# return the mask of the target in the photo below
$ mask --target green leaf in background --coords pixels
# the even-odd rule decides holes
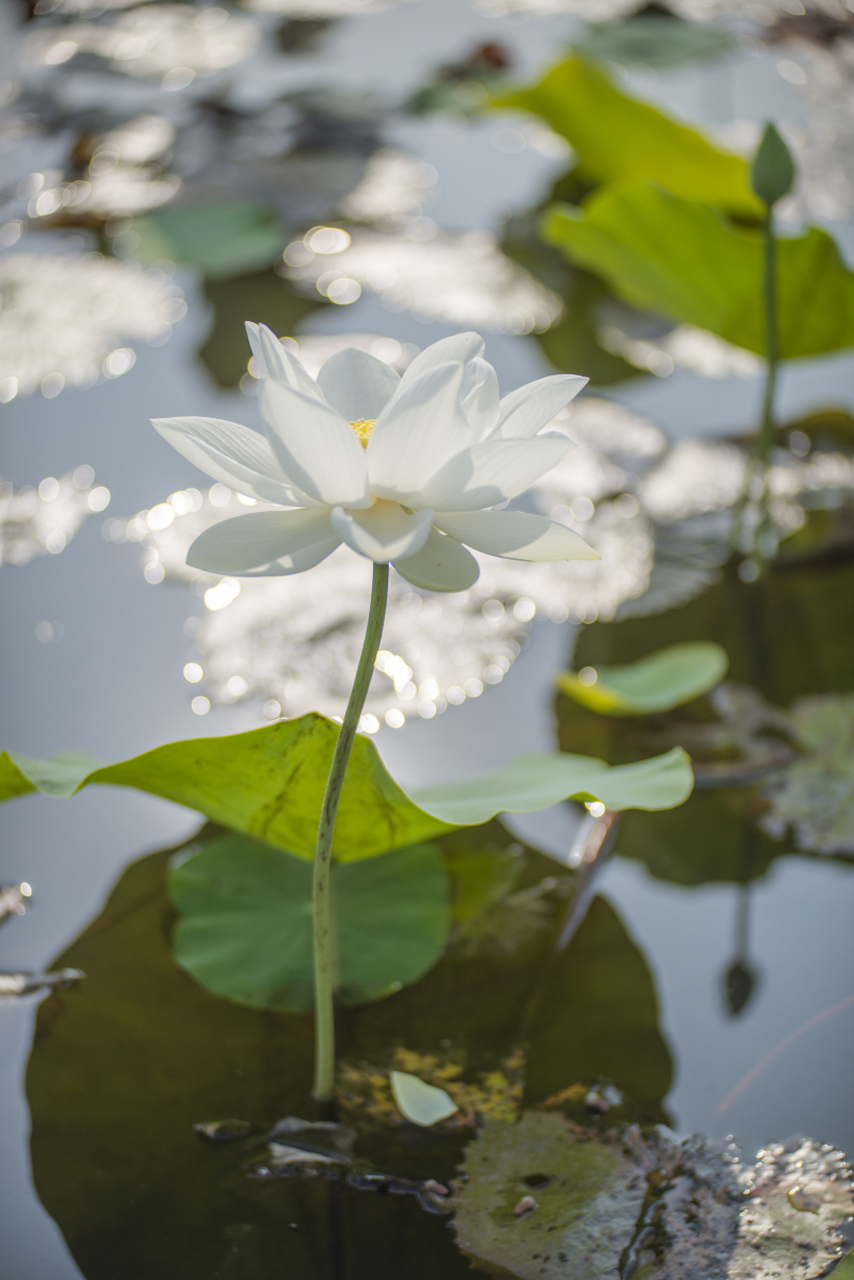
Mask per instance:
[[[288,232],[274,211],[259,201],[240,199],[225,199],[206,202],[176,203],[134,219],[133,230],[141,238],[133,256],[149,262],[166,259],[195,268],[210,278],[225,277],[272,264],[287,242]]]
[[[693,775],[688,756],[680,747],[665,754],[635,764],[610,767],[598,759],[559,753],[541,753],[519,756],[490,774],[451,784],[418,788],[411,795],[428,812],[454,825],[476,825],[501,812],[533,812],[568,798],[584,801],[600,801],[611,810],[671,808],[682,803],[693,789]]]
[[[62,799],[93,783],[134,787],[197,810],[225,827],[266,840],[300,857],[313,859],[321,804],[339,725],[314,712],[236,735],[195,739],[167,744],[125,762],[88,772],[85,765],[69,766],[66,756],[49,763],[5,752],[0,764],[0,801],[37,789]],[[673,807],[686,799],[694,784],[688,756],[679,748],[652,759],[612,769],[601,760],[550,752],[518,757],[492,773],[468,781],[424,788],[408,797],[387,772],[371,739],[356,735],[336,821],[333,854],[340,863],[361,860],[438,835],[455,825],[480,825],[501,812],[531,812],[567,798],[602,801],[609,809]]]
[[[403,1115],[413,1123],[423,1127],[428,1127],[455,1113],[459,1109],[444,1089],[428,1084],[412,1074],[393,1070],[390,1075],[392,1091],[396,1104]]]
[[[567,206],[555,206],[546,214],[542,234],[575,261],[608,279],[616,294],[634,306],[655,311],[673,321],[697,325],[760,355],[764,350],[762,298],[762,246],[760,232],[733,226],[709,205],[683,200],[649,185],[603,190],[588,198],[581,212]],[[778,240],[778,278],[780,349],[782,357],[812,356],[854,344],[854,275],[845,266],[834,241],[823,231],[812,227],[802,237]]]
[[[737,46],[730,32],[705,24],[695,23],[661,13],[640,13],[618,22],[592,24],[583,39],[575,44],[576,51],[587,58],[618,63],[627,66],[636,65],[658,68],[670,67],[720,57],[734,51]]]
[[[762,215],[763,207],[751,190],[747,165],[740,157],[720,151],[696,131],[669,118],[658,109],[622,93],[600,69],[577,57],[554,66],[538,84],[492,101],[495,108],[518,108],[542,116],[554,131],[566,138],[577,153],[581,175],[596,183],[625,183],[656,182],[675,194],[755,219]]]
[[[669,646],[627,665],[584,668],[583,679],[576,671],[559,675],[556,682],[561,692],[594,711],[607,715],[644,715],[669,710],[704,694],[722,679],[728,667],[726,650],[714,642],[696,641]]]
[[[304,1012],[313,1006],[312,927],[312,865],[267,844],[235,834],[215,839],[171,870],[171,897],[182,918],[173,937],[177,962],[212,993],[252,1007]],[[340,1000],[347,1005],[375,1000],[415,981],[437,961],[447,942],[451,921],[449,880],[440,851],[432,845],[416,845],[376,858],[335,867],[335,897],[338,922]]]
[[[306,316],[322,307],[332,305],[319,296],[305,297],[293,291],[289,283],[271,268],[263,271],[222,279],[206,278],[203,291],[205,300],[213,309],[213,328],[199,352],[199,357],[219,386],[226,388],[236,387],[247,370],[249,355],[244,326],[246,318],[268,325],[278,336],[292,336]]]
[[[754,191],[767,205],[772,206],[790,192],[796,177],[796,169],[791,153],[773,123],[768,123],[751,167],[751,183]]]
[[[195,809],[224,826],[261,838],[304,858],[313,858],[322,797],[339,726],[316,713],[236,735],[195,739],[167,744],[127,761],[88,772],[84,765],[74,769],[61,761],[54,765],[10,754],[5,774],[0,774],[0,800],[24,792],[26,783],[56,797],[66,797],[92,783],[134,787]],[[334,851],[340,862],[366,858],[426,839],[447,829],[444,822],[415,807],[388,774],[372,741],[362,735],[356,735],[337,818]]]

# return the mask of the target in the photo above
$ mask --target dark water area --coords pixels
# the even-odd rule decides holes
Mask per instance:
[[[623,764],[684,744],[697,765],[698,789],[677,810],[623,814],[610,856],[594,869],[582,919],[567,946],[557,945],[584,870],[570,857],[585,810],[569,801],[536,814],[510,816],[436,840],[459,927],[468,876],[490,863],[494,895],[422,978],[385,999],[339,1010],[339,1054],[347,1069],[338,1118],[358,1129],[357,1166],[402,1181],[452,1183],[476,1130],[464,1119],[429,1131],[401,1121],[379,1102],[387,1068],[443,1070],[490,1101],[484,1107],[536,1108],[573,1089],[566,1115],[598,1135],[614,1124],[733,1139],[749,1164],[759,1149],[797,1133],[854,1155],[854,964],[852,852],[811,848],[807,836],[843,800],[854,735],[822,758],[835,792],[816,790],[795,824],[769,829],[764,753],[785,740],[769,723],[801,701],[854,689],[854,575],[847,550],[816,561],[777,563],[758,581],[744,582],[723,556],[692,598],[640,617],[576,622],[537,603],[505,637],[518,655],[492,686],[478,678],[460,706],[419,694],[434,710],[396,721],[377,707],[375,743],[390,772],[404,787],[483,773],[521,752],[560,749]],[[282,1274],[322,1280],[432,1280],[473,1274],[444,1214],[427,1212],[415,1194],[358,1189],[342,1177],[254,1177],[267,1131],[282,1117],[320,1118],[310,1090],[314,1032],[309,1014],[248,1007],[214,995],[175,962],[171,867],[217,833],[191,811],[139,791],[96,787],[69,801],[26,795],[0,807],[1,883],[32,886],[26,913],[1,923],[2,973],[76,969],[87,976],[66,990],[0,1001],[0,1276],[24,1280],[261,1280]],[[205,588],[155,572],[133,537],[109,532],[203,481],[150,430],[149,417],[194,413],[259,425],[239,322],[272,297],[282,335],[377,335],[402,352],[468,327],[481,328],[504,391],[555,371],[537,335],[487,321],[499,304],[470,285],[465,316],[417,314],[369,285],[346,306],[289,287],[285,302],[269,263],[222,279],[178,262],[166,271],[188,308],[166,345],[135,345],[133,367],[86,389],[22,393],[2,403],[2,477],[17,489],[88,466],[109,493],[60,552],[1,566],[2,746],[42,759],[68,749],[118,761],[170,740],[241,732],[269,720],[270,690],[209,700],[189,678]],[[236,79],[241,103],[266,104],[282,93],[378,90],[397,101],[424,85],[435,67],[494,39],[511,47],[518,79],[533,79],[580,30],[577,10],[529,18],[429,0],[313,26],[269,16],[262,44]],[[351,167],[323,177],[350,192],[378,138],[433,168],[437,189],[420,214],[446,233],[500,231],[505,219],[534,209],[566,165],[566,154],[525,139],[514,116],[373,114],[366,107],[340,147]],[[628,663],[668,644],[711,639],[727,649],[734,692],[724,713],[702,698],[670,715],[598,716],[554,690],[558,671]],[[590,391],[661,428],[664,449],[695,436],[712,443],[739,437],[754,419],[762,391],[758,370],[706,377],[672,362],[669,377],[630,367]],[[620,73],[629,89],[708,126],[740,117],[806,119],[777,51],[746,45],[722,62]],[[854,410],[854,360],[839,353],[788,364],[782,380],[781,415],[788,422],[820,406]],[[2,158],[5,182],[66,165],[67,135],[48,129],[13,140]],[[119,73],[85,94],[125,113],[160,110],[167,90]],[[28,231],[23,250],[65,254],[105,244],[95,224]],[[307,178],[291,180],[288,237],[335,218]],[[205,1142],[193,1126],[230,1117],[248,1123],[245,1137]],[[6,7],[4,74],[15,75],[22,13]],[[225,152],[186,184],[206,199],[227,170]],[[618,1091],[601,1115],[583,1102],[590,1089]],[[852,223],[837,211],[824,220],[850,247]]]

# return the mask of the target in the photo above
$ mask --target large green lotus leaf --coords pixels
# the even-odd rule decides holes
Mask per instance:
[[[583,801],[599,801],[612,810],[669,808],[682,804],[693,788],[693,775],[688,755],[679,747],[667,753],[635,764],[610,767],[598,759],[559,753],[541,753],[519,756],[492,773],[461,782],[420,788],[412,792],[413,799],[428,812],[454,825],[479,824],[499,812],[519,813],[536,811],[568,798]]]
[[[622,93],[602,70],[576,56],[553,67],[539,83],[494,101],[498,108],[520,108],[546,118],[551,127],[569,141],[579,158],[579,170],[586,180],[597,184],[655,182],[677,195],[758,219],[764,209],[750,188],[747,164],[740,157],[720,151],[695,130],[672,119],[654,107]]]
[[[245,318],[249,317],[268,326],[281,336],[293,335],[304,318],[313,311],[330,304],[316,293],[313,297],[305,297],[294,292],[288,281],[279,276],[272,268],[226,278],[206,278],[203,290],[205,300],[214,312],[212,329],[199,351],[199,357],[218,385],[227,388],[236,387],[247,372],[249,354],[244,325]]]
[[[627,665],[586,668],[585,673],[596,672],[593,683],[583,682],[575,671],[557,676],[558,689],[579,703],[601,714],[620,716],[627,715],[644,715],[669,710],[704,694],[722,679],[728,667],[728,658],[725,650],[718,644],[708,641],[696,641],[668,646]]]
[[[0,801],[36,789],[61,799],[92,783],[131,786],[197,810],[226,827],[258,837],[304,858],[313,858],[321,803],[338,730],[337,724],[314,712],[301,717],[232,736],[202,738],[167,744],[125,762],[88,772],[85,764],[68,764],[69,756],[42,762],[7,752],[0,761]],[[688,756],[678,748],[654,759],[612,769],[600,760],[554,753],[518,757],[493,773],[465,782],[424,788],[408,797],[387,772],[372,741],[357,734],[348,768],[336,822],[333,852],[341,863],[366,858],[427,839],[456,826],[481,824],[501,812],[531,812],[567,798],[602,801],[608,808],[668,808],[683,802],[694,786]]]
[[[307,859],[313,857],[322,798],[339,727],[334,722],[314,713],[233,736],[201,738],[166,744],[131,760],[94,770],[68,764],[65,757],[55,763],[35,761],[8,752],[9,763],[0,775],[0,797],[5,799],[26,789],[21,779],[56,797],[68,796],[91,783],[131,786],[195,809],[223,825],[273,843]],[[387,773],[373,743],[361,734],[356,736],[336,822],[334,852],[341,862],[365,858],[429,838],[446,829],[446,824],[415,806]]]
[[[762,295],[762,240],[760,231],[735,227],[709,205],[686,200],[647,184],[609,188],[591,195],[581,210],[556,204],[544,217],[543,235],[570,258],[607,279],[617,295],[634,306],[658,312],[669,319],[702,327],[737,345],[762,355],[765,347]],[[845,267],[834,241],[823,231],[812,227],[802,236],[778,241],[778,277],[780,352],[785,358],[812,356],[854,344],[854,275]]]
[[[210,278],[225,277],[270,265],[284,248],[289,234],[274,212],[261,202],[243,199],[222,200],[174,204],[134,219],[133,230],[141,237],[133,256],[149,261],[167,259],[196,268]]]
[[[307,861],[238,834],[217,838],[171,870],[171,896],[182,918],[173,937],[176,960],[212,993],[253,1007],[302,1012],[313,1007],[312,928],[312,867]],[[334,886],[339,942],[339,995],[343,1003],[356,1004],[378,998],[413,982],[437,961],[447,942],[451,920],[448,876],[441,854],[434,845],[415,845],[379,857],[334,867]]]

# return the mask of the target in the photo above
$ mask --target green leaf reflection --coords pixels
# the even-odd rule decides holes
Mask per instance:
[[[193,1124],[232,1116],[255,1123],[261,1132],[282,1115],[303,1115],[312,1077],[313,1031],[311,1017],[245,1007],[211,995],[176,964],[168,946],[175,915],[167,897],[166,878],[175,850],[145,856],[122,874],[103,911],[52,967],[78,967],[88,976],[76,989],[53,994],[41,1004],[27,1077],[34,1183],[86,1280],[209,1280],[215,1276],[333,1275],[333,1249],[345,1274],[380,1280],[466,1280],[471,1274],[442,1218],[419,1212],[407,1196],[375,1196],[342,1188],[343,1203],[330,1220],[329,1188],[322,1178],[255,1183],[240,1173],[242,1154],[230,1144],[204,1145],[193,1132]],[[599,898],[562,957],[545,994],[529,1054],[532,1102],[579,1082],[610,1076],[638,1104],[628,1117],[666,1123],[662,1102],[672,1079],[668,1052],[657,1026],[656,999],[650,972],[615,911]],[[444,1040],[467,1048],[473,1071],[491,1067],[515,1048],[522,1011],[555,937],[548,928],[511,954],[486,957],[449,951],[422,980],[380,1002],[340,1010],[341,1051],[348,1061],[387,1064],[396,1045],[434,1054]],[[437,1139],[427,1132],[415,1147],[402,1136],[382,1135],[378,1165],[414,1177],[452,1178],[468,1133]],[[523,883],[537,882],[554,870],[551,861],[530,853]],[[475,828],[464,835],[476,850],[484,834]],[[494,823],[489,843],[501,834]]]

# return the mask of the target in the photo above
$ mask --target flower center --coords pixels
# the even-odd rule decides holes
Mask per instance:
[[[367,448],[368,443],[376,423],[376,419],[358,419],[349,423],[351,427],[364,448]]]

